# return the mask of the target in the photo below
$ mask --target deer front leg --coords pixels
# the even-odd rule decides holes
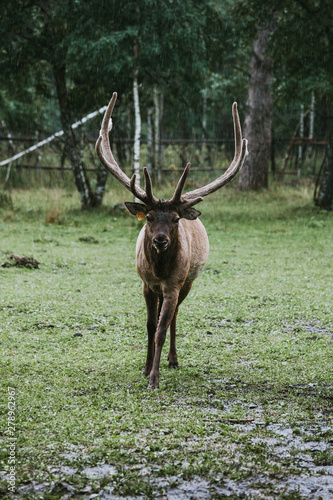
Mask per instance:
[[[178,301],[178,291],[174,291],[169,294],[165,294],[163,297],[163,302],[156,332],[155,337],[155,352],[153,364],[152,369],[150,373],[149,383],[148,387],[157,389],[159,386],[159,367],[161,355],[162,348],[164,344],[167,330],[174,316]]]
[[[178,302],[170,327],[170,347],[168,357],[169,364],[169,368],[174,368],[178,367],[178,362],[176,348],[176,323],[179,306],[186,297],[191,289],[192,283],[186,283],[182,288],[179,294]]]
[[[177,306],[172,320],[170,326],[170,345],[168,357],[169,364],[169,368],[174,368],[178,367],[178,362],[176,348],[176,322],[178,311],[178,306]]]
[[[154,354],[155,350],[154,344],[155,334],[157,326],[157,322],[158,314],[157,316],[158,306],[158,296],[152,292],[145,283],[143,286],[143,294],[146,302],[147,314],[147,330],[148,336],[147,357],[145,366],[143,371],[143,375],[147,376],[150,374],[154,358]]]

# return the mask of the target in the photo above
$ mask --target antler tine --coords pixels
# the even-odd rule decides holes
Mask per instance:
[[[136,174],[133,174],[130,181],[130,190],[134,195],[134,196],[140,200],[145,203],[146,198],[146,194],[145,193],[142,197],[142,193],[138,190],[139,186],[136,185]]]
[[[147,167],[144,167],[143,172],[144,172],[145,182],[145,189],[147,198],[147,202],[150,204],[157,203],[158,201],[158,199],[153,195],[152,188],[152,183],[150,175],[148,170]]]
[[[169,203],[179,203],[181,198],[182,191],[184,187],[186,179],[188,175],[191,165],[192,164],[188,163],[187,164],[178,182],[174,193],[172,197],[169,201],[171,202]]]
[[[153,205],[153,204],[158,202],[157,198],[153,195],[152,188],[152,184],[150,176],[147,168],[145,166],[143,170],[144,171],[145,181],[145,191],[144,195],[138,190],[138,186],[135,184],[136,178],[136,174],[133,174],[133,175],[130,181],[130,189],[133,194],[140,200],[148,206]]]
[[[145,191],[143,196],[142,194],[142,190],[137,186],[135,182],[136,180],[136,174],[133,174],[133,175],[130,181],[130,189],[133,194],[140,200],[148,206],[152,205],[158,201],[156,197],[153,195],[152,190],[152,185],[150,176],[146,167],[144,167],[143,172],[144,170],[145,182]]]
[[[207,185],[187,193],[182,196],[184,201],[190,201],[192,206],[194,203],[194,199],[206,196],[214,192],[222,187],[234,178],[241,168],[244,162],[245,157],[248,153],[247,148],[247,140],[242,138],[242,134],[237,107],[237,103],[235,102],[232,107],[232,111],[234,124],[235,146],[235,150],[234,159],[225,173]]]
[[[131,181],[125,173],[121,170],[113,156],[109,140],[109,133],[112,127],[111,117],[117,98],[117,93],[114,92],[104,115],[101,126],[100,134],[97,140],[95,148],[97,154],[101,162],[108,171],[127,189],[132,192],[131,185]],[[145,191],[138,186],[136,186],[136,196],[140,199],[146,196]]]

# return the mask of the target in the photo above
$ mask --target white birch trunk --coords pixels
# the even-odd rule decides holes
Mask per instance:
[[[202,136],[202,141],[204,141],[207,127],[207,89],[204,89],[203,94],[203,112],[202,125],[203,129]]]
[[[127,105],[127,112],[126,119],[127,117],[126,126],[126,134],[125,151],[126,163],[130,165],[131,163],[132,154],[131,137],[131,126],[132,118],[131,105],[129,102]]]
[[[300,137],[302,141],[302,139],[304,135],[304,106],[305,105],[301,104],[300,119]],[[298,148],[298,164],[297,177],[300,178],[301,174],[302,151],[303,145],[302,147],[302,143],[301,143]]]
[[[155,163],[157,178],[157,180],[160,184],[162,181],[161,167],[160,156],[160,105],[159,94],[156,86],[154,86],[153,95],[155,114],[155,118],[154,123],[155,127],[155,134],[154,138],[155,146]]]
[[[314,125],[315,105],[315,99],[314,92],[312,92],[311,102],[310,113],[309,135],[309,139],[313,141],[314,133]],[[313,147],[311,141],[308,147],[307,158],[307,170],[309,176],[311,173],[311,162],[313,150]]]
[[[139,101],[138,84],[137,75],[136,71],[134,75],[133,86],[134,107],[135,115],[135,125],[134,148],[134,172],[136,175],[136,185],[140,185],[140,150],[141,128],[141,119]]]
[[[152,120],[153,110],[151,106],[148,107],[147,122],[147,168],[150,175],[152,175],[152,165],[153,145],[153,139]]]

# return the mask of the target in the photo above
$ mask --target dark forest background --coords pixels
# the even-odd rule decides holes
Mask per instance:
[[[307,177],[317,178],[315,203],[329,210],[333,208],[333,127],[332,123],[333,73],[332,51],[333,41],[332,9],[330,0],[219,1],[169,0],[114,1],[48,0],[5,0],[0,5],[0,88],[1,160],[6,159],[22,148],[22,144],[14,141],[15,137],[35,138],[35,142],[62,129],[65,135],[58,141],[59,163],[67,161],[74,174],[74,179],[84,207],[101,205],[107,176],[102,167],[95,168],[95,174],[88,173],[92,162],[85,157],[83,144],[87,137],[92,140],[97,137],[101,116],[97,116],[83,127],[71,128],[72,124],[89,113],[106,105],[114,90],[119,93],[115,116],[116,132],[112,135],[120,164],[132,168],[132,142],[136,131],[145,147],[145,161],[157,181],[162,182],[164,144],[178,143],[177,153],[183,166],[187,162],[185,145],[192,141],[200,148],[205,147],[204,154],[207,165],[214,163],[212,152],[213,145],[223,146],[226,158],[232,157],[233,137],[231,106],[237,100],[243,124],[243,134],[249,141],[249,154],[238,181],[238,188],[255,190],[268,187],[271,172],[276,173],[276,155],[285,156],[284,169],[288,168],[286,160],[298,147],[309,159],[319,142],[321,147],[320,164],[311,167],[309,162],[304,166]],[[138,89],[139,108],[134,106],[134,86]],[[299,121],[301,113],[305,117],[303,124]]]

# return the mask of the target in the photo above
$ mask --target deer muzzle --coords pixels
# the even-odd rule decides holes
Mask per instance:
[[[158,233],[153,239],[153,247],[156,249],[157,253],[161,253],[163,252],[168,248],[170,243],[170,239],[163,233]]]

